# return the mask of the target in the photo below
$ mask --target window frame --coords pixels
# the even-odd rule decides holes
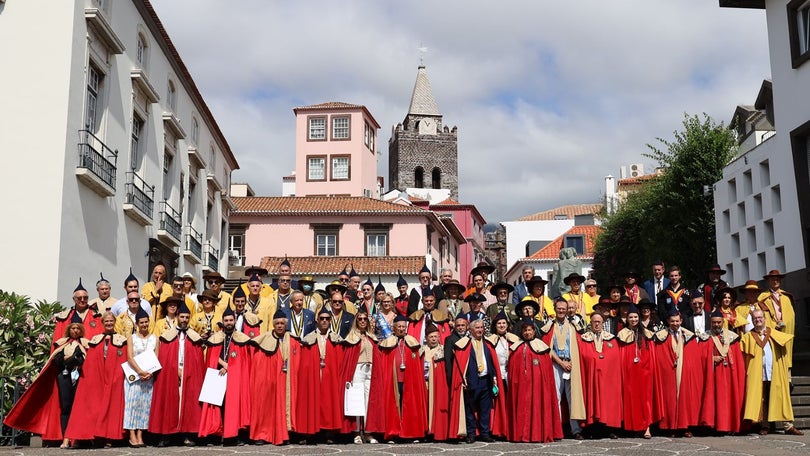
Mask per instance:
[[[102,118],[101,114],[104,110],[103,96],[104,92],[106,77],[106,73],[100,69],[102,68],[90,59],[87,66],[87,77],[85,89],[85,119],[84,124],[86,129],[95,135],[100,131]],[[96,77],[95,87],[91,87],[91,77],[95,73]],[[92,114],[89,113],[91,103],[90,100],[91,95],[94,97],[92,102],[93,110]],[[92,117],[92,125],[88,122]]]
[[[351,141],[351,115],[332,115],[330,118],[330,139],[333,141]],[[336,134],[337,130],[336,121],[341,121],[346,120],[345,132],[345,136],[339,136]],[[341,127],[341,133],[344,127]]]
[[[169,79],[167,85],[167,94],[166,101],[167,107],[172,113],[176,113],[177,96],[177,92],[176,85],[172,79]]]
[[[392,226],[391,224],[361,224],[361,228],[363,229],[364,241],[364,256],[377,257],[384,257],[390,255],[390,233]],[[377,237],[378,236],[385,236],[385,244],[381,247],[385,250],[380,254],[380,252],[376,252],[372,254],[369,243],[371,236]],[[380,246],[375,246],[376,248]]]
[[[307,155],[306,158],[306,182],[323,182],[327,181],[327,174],[328,176],[327,167],[327,155]],[[315,178],[311,178],[311,169],[310,165],[312,160],[316,160],[319,159],[323,162],[322,163],[323,178],[319,179]]]
[[[327,141],[328,137],[327,131],[328,125],[328,117],[325,115],[311,115],[307,117],[307,141],[316,142],[323,142]],[[315,138],[312,133],[313,133],[312,122],[314,120],[319,120],[323,121],[323,136]]]
[[[339,234],[343,224],[311,224],[310,228],[313,232],[313,256],[322,257],[339,256]],[[334,237],[334,254],[329,256],[329,247],[328,242],[324,247],[325,251],[323,255],[319,254],[319,237]]]
[[[149,44],[144,33],[139,31],[136,36],[135,55],[135,61],[138,66],[143,70],[147,70],[148,66],[149,54]]]
[[[130,167],[133,172],[138,170],[139,157],[142,141],[144,139],[144,129],[146,122],[138,113],[133,111],[132,122],[131,120],[130,149]],[[138,127],[136,129],[136,122]]]
[[[351,180],[351,154],[336,154],[329,157],[329,175],[330,181],[347,181]],[[346,177],[335,177],[335,159],[347,159],[347,164]]]
[[[792,64],[792,68],[795,69],[802,65],[810,59],[810,1],[806,0],[792,0],[786,5],[788,24],[788,29]],[[803,11],[805,16],[804,25],[804,30],[800,30],[798,17]],[[807,48],[802,53],[801,46],[801,42],[802,36],[799,35],[803,32],[806,38],[805,45]]]
[[[567,235],[564,237],[563,246],[564,248],[571,247],[575,248],[577,251],[577,255],[581,256],[585,254],[586,246],[586,241],[584,235]],[[582,248],[578,250],[576,245],[569,245],[569,240],[576,240],[581,241]]]
[[[191,140],[195,146],[199,146],[199,122],[196,116],[192,116],[191,125]]]

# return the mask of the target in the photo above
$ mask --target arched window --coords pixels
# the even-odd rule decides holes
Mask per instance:
[[[176,88],[174,82],[170,79],[168,83],[167,94],[167,106],[172,112],[176,112]]]
[[[148,53],[148,45],[146,39],[143,34],[139,33],[137,36],[136,45],[136,60],[138,64],[141,69],[147,69]]]
[[[194,145],[198,145],[199,143],[199,124],[196,118],[192,116],[191,129],[191,139]]]
[[[424,169],[420,166],[415,168],[414,173],[414,184],[415,188],[424,188]]]
[[[434,167],[432,171],[432,188],[435,189],[440,189],[441,187],[441,171],[438,167]]]

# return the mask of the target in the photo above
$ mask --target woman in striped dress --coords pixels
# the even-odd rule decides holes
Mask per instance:
[[[143,430],[148,429],[150,408],[152,399],[153,380],[152,373],[142,370],[134,358],[148,350],[153,350],[157,356],[157,337],[149,331],[149,317],[143,309],[139,309],[136,318],[137,331],[128,337],[127,345],[128,355],[128,362],[136,374],[127,379],[125,386],[125,405],[123,426],[125,430],[129,430],[129,442],[131,447],[145,447],[143,440]]]

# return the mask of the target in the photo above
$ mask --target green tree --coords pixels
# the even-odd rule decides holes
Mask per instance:
[[[735,136],[723,123],[717,124],[705,113],[701,116],[684,114],[683,131],[675,131],[673,141],[657,138],[662,148],[647,144],[649,151],[642,155],[656,161],[665,171],[658,177],[644,182],[639,190],[629,195],[617,212],[605,218],[602,232],[596,241],[594,265],[597,279],[604,283],[618,280],[624,271],[630,268],[646,273],[654,259],[664,260],[668,266],[678,265],[688,286],[695,286],[704,279],[705,270],[716,261],[715,215],[711,191],[713,184],[721,178],[723,167],[736,156],[737,150]]]

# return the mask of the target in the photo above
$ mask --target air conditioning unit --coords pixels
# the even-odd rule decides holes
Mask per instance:
[[[229,250],[229,257],[233,258],[237,258],[240,257],[240,252],[237,250]]]
[[[630,167],[630,177],[638,177],[643,175],[644,173],[644,169],[643,164],[631,164]]]

